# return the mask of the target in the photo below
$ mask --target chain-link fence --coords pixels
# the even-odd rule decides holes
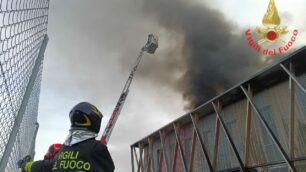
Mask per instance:
[[[48,16],[49,0],[0,0],[0,90],[0,171],[7,171],[9,172],[18,171],[17,161],[28,154],[34,154],[34,145],[38,124],[36,123],[40,89],[43,55],[47,41],[47,30]]]

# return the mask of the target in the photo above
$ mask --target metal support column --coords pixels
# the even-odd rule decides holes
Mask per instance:
[[[190,114],[190,117],[196,133],[198,139],[201,147],[206,160],[210,171],[213,171],[212,163],[211,162],[207,151],[205,147],[205,145],[203,141],[203,139],[198,128],[198,115],[197,113],[194,120],[194,118],[192,114]],[[207,139],[209,138],[204,138]]]
[[[177,141],[175,141],[175,148],[173,157],[172,166],[172,172],[175,172],[176,166],[177,160],[176,162],[177,159],[178,145]]]
[[[232,149],[233,150],[236,157],[238,161],[241,171],[243,172],[245,171],[245,167],[239,154],[238,151],[235,146],[233,140],[230,135],[228,130],[223,119],[219,113],[221,112],[217,109],[217,107],[213,101],[212,104],[212,105],[218,118],[219,118],[221,125],[225,133],[226,137],[228,140]],[[219,100],[218,103],[219,104],[220,104]],[[219,106],[220,108],[220,105]]]
[[[217,169],[218,152],[219,143],[220,129],[220,121],[218,117],[217,116],[216,114],[216,120],[215,131],[214,146],[214,152],[212,164],[213,172],[215,172]]]
[[[160,130],[162,131],[159,131],[161,145],[163,153],[163,154],[165,161],[166,168],[166,172],[169,172],[170,171],[170,167],[167,161],[166,151],[165,148],[165,144],[164,146],[165,140],[164,142],[165,135],[164,131]]]
[[[294,74],[287,69],[283,64],[280,64],[280,65],[283,69],[290,77],[296,84],[298,86],[299,86],[302,91],[306,94],[306,90],[304,86],[298,81]]]
[[[173,127],[175,132],[176,140],[176,141],[178,144],[179,149],[181,157],[181,159],[183,163],[183,165],[185,172],[188,172],[188,169],[185,156],[184,155],[181,142],[179,136],[180,125],[179,127],[178,124],[173,123]]]
[[[138,172],[140,172],[140,170],[141,168],[141,172],[144,172],[143,155],[143,145],[141,144],[139,144],[139,148],[140,150],[139,157],[140,155],[139,160],[140,168],[139,167]]]
[[[244,163],[245,161],[245,163],[246,168],[249,164],[250,158],[250,140],[251,136],[252,120],[252,108],[250,103],[247,99],[247,115],[246,120],[245,137],[245,159]],[[252,92],[249,84],[248,87],[248,93],[250,97],[252,96]]]
[[[273,141],[276,145],[280,152],[287,164],[289,168],[292,172],[297,172],[296,168],[295,167],[292,162],[291,162],[289,157],[286,153],[284,149],[281,145],[277,138],[270,127],[269,126],[265,119],[263,117],[254,103],[252,99],[248,94],[246,90],[243,86],[240,86],[241,88],[248,100],[251,104],[259,119],[267,131],[268,133],[271,137]]]
[[[196,134],[194,126],[193,129],[192,133],[192,138],[191,151],[189,159],[190,158],[188,169],[188,172],[192,172],[193,170],[193,166],[194,156],[195,150],[196,138]]]
[[[164,157],[163,154],[163,150],[161,150],[160,154],[159,159],[158,172],[162,172],[162,168],[163,158]]]
[[[295,84],[292,78],[289,75],[289,84],[290,102],[289,127],[289,156],[290,160],[293,160],[295,157],[294,153],[295,137],[295,99]],[[290,74],[291,72],[294,76],[294,71],[292,65],[292,63],[290,63]]]
[[[153,141],[151,137],[148,138],[149,147],[148,145],[149,150],[148,153],[149,151],[148,156],[148,160],[146,166],[147,167],[146,172],[150,172],[150,168],[151,169],[155,172],[156,171],[154,167],[153,151]]]
[[[140,167],[140,161],[138,159],[135,147],[133,147],[133,150],[135,157],[137,165],[137,172]]]
[[[132,172],[134,172],[134,155],[133,148],[131,145],[130,149],[131,147],[131,160]]]

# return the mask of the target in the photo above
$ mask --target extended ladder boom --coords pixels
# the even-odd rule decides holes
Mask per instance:
[[[130,74],[126,82],[118,101],[105,129],[101,139],[101,142],[106,145],[108,142],[113,129],[117,120],[119,116],[121,111],[124,104],[129,91],[129,88],[133,79],[135,73],[138,67],[143,56],[143,52],[145,51],[149,53],[153,54],[158,46],[157,37],[153,36],[155,35],[150,34],[148,40],[147,44],[142,48],[134,66],[132,69]]]
[[[139,56],[137,59],[136,64],[133,68],[130,74],[128,79],[125,84],[125,85],[113,112],[106,127],[102,136],[101,141],[103,144],[107,144],[108,141],[119,115],[124,104],[129,91],[129,88],[133,79],[135,71],[136,71],[141,59],[143,55],[143,51],[142,49]]]

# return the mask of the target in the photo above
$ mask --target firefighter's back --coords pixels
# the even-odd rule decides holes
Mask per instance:
[[[106,146],[99,142],[94,139],[89,139],[71,146],[67,146],[63,145],[63,146],[55,159],[53,163],[52,170],[54,172],[110,172],[114,172],[114,165],[112,159]]]

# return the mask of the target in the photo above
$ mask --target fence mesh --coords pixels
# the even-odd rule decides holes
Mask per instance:
[[[42,61],[38,60],[41,47],[47,31],[49,0],[0,0],[0,89],[0,163],[0,172],[4,169],[9,172],[18,171],[16,164],[18,160],[28,154],[32,153],[34,148],[33,146],[35,137],[38,103],[40,88],[42,65]],[[17,134],[12,134],[17,123],[19,117],[22,120],[18,126]],[[6,150],[9,144],[12,147],[8,153]],[[24,111],[20,114],[21,106],[25,106]],[[35,65],[38,65],[38,70],[33,70]],[[27,88],[32,78],[31,88]],[[3,164],[5,157],[9,159]]]

